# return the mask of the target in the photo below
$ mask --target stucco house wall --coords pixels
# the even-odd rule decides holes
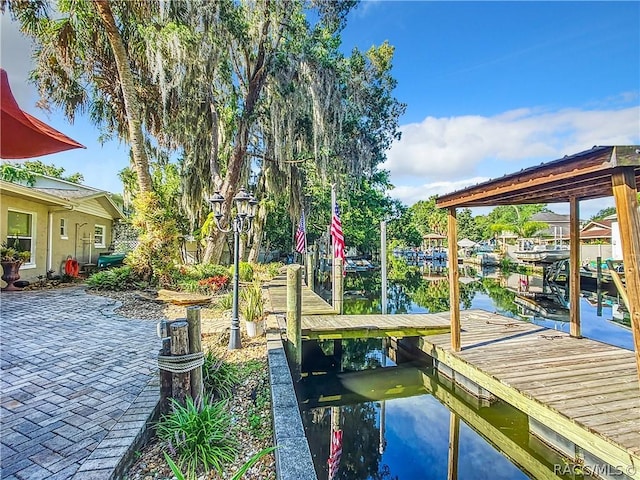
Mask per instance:
[[[21,198],[11,197],[3,194],[0,203],[0,238],[3,242],[7,242],[11,247],[12,239],[15,233],[8,231],[8,224],[7,219],[10,212],[17,212],[32,215],[33,243],[32,252],[36,252],[29,261],[22,264],[19,271],[21,279],[35,279],[39,275],[43,275],[46,271],[46,255],[47,233],[46,226],[48,214],[48,206]],[[1,282],[1,286],[5,286],[5,282]]]
[[[110,193],[48,177],[41,176],[34,186],[23,185],[0,181],[0,241],[11,243],[13,238],[9,225],[11,217],[13,223],[17,215],[23,220],[27,218],[31,221],[31,236],[27,241],[31,242],[32,259],[21,266],[19,273],[22,280],[34,281],[40,276],[44,276],[49,269],[57,273],[63,273],[66,260],[69,256],[78,260],[80,265],[95,264],[100,253],[107,252],[112,243],[114,222],[125,217],[111,199]],[[4,282],[0,281],[0,285],[4,287]]]

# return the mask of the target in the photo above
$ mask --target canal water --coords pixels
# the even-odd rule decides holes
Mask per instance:
[[[513,273],[503,273],[498,270],[480,270],[466,265],[460,268],[460,309],[481,309],[524,320],[554,329],[569,332],[568,290],[565,285],[545,282],[541,276]],[[619,300],[614,286],[597,293],[595,288],[581,290],[580,311],[582,336],[588,338],[634,351],[629,315]],[[388,280],[387,313],[434,313],[449,311],[449,283],[445,266],[428,265],[421,268],[419,274],[399,281]],[[345,282],[344,314],[381,313],[381,280],[379,272],[347,275]]]
[[[426,363],[404,362],[399,351],[389,349],[385,339],[364,339],[344,341],[307,342],[304,347],[303,379],[297,384],[298,400],[317,475],[320,480],[447,479],[451,465],[457,466],[457,479],[591,478],[569,460],[565,459],[530,432],[529,420],[526,415],[502,401],[489,402],[476,399],[435,371]],[[546,284],[542,279],[527,275],[486,272],[465,268],[461,272],[461,308],[486,310],[526,320],[558,330],[568,331],[568,297],[562,286]],[[406,277],[399,281],[389,280],[387,312],[392,313],[435,313],[449,310],[449,286],[445,269],[428,267],[413,278]],[[618,304],[615,292],[597,295],[585,289],[580,304],[583,336],[629,349],[633,348],[631,332],[627,325],[628,318]],[[344,314],[381,313],[381,284],[379,272],[365,275],[348,275],[345,280]]]
[[[380,339],[342,341],[337,348],[333,341],[315,342],[305,348],[319,350],[303,368],[303,379],[296,385],[303,423],[319,479],[364,480],[397,480],[447,479],[449,462],[456,463],[458,479],[483,480],[512,480],[532,478],[590,478],[574,474],[567,461],[529,432],[528,416],[500,400],[493,403],[476,399],[422,363],[411,362],[396,364]],[[458,448],[450,449],[450,443],[455,439]],[[457,429],[451,427],[452,421],[459,423]],[[338,435],[340,442],[331,443]]]

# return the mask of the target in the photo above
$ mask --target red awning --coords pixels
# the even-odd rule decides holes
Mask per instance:
[[[0,91],[1,95],[0,140],[0,159],[13,159],[32,158],[76,148],[85,148],[84,146],[20,109],[11,91],[5,69],[0,69],[1,82]]]

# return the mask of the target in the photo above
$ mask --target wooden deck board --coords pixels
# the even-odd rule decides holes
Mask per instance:
[[[307,288],[302,288],[302,338],[354,338],[392,336],[398,337],[407,336],[422,336],[434,334],[440,334],[450,331],[449,319],[441,315],[420,314],[402,315],[336,315],[332,307],[319,296]],[[278,314],[286,314],[286,279],[283,275],[274,279],[266,288],[270,303],[269,307],[272,312]]]
[[[302,338],[319,338],[324,339],[376,337],[389,336],[397,337],[410,336],[425,336],[433,333],[438,334],[450,331],[450,325],[439,318],[435,318],[427,313],[403,316],[396,321],[395,315],[302,315]]]
[[[549,427],[559,432],[570,440],[612,464],[640,465],[640,391],[633,352],[592,340],[573,338],[566,333],[511,319],[487,312],[461,311],[461,352],[451,352],[449,335],[428,336],[421,340],[423,350],[436,356],[438,360],[459,372]],[[632,478],[640,478],[639,472]]]

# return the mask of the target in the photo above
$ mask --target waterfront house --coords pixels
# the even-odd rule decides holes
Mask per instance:
[[[24,280],[34,280],[52,270],[58,274],[63,273],[66,260],[70,257],[77,260],[81,266],[95,264],[100,253],[108,252],[112,243],[113,224],[124,217],[122,211],[113,200],[109,192],[51,177],[36,174],[34,183],[30,185],[0,180],[1,201],[0,212],[0,240],[11,245],[17,242],[21,249],[29,251],[32,257],[20,267],[20,277]]]

